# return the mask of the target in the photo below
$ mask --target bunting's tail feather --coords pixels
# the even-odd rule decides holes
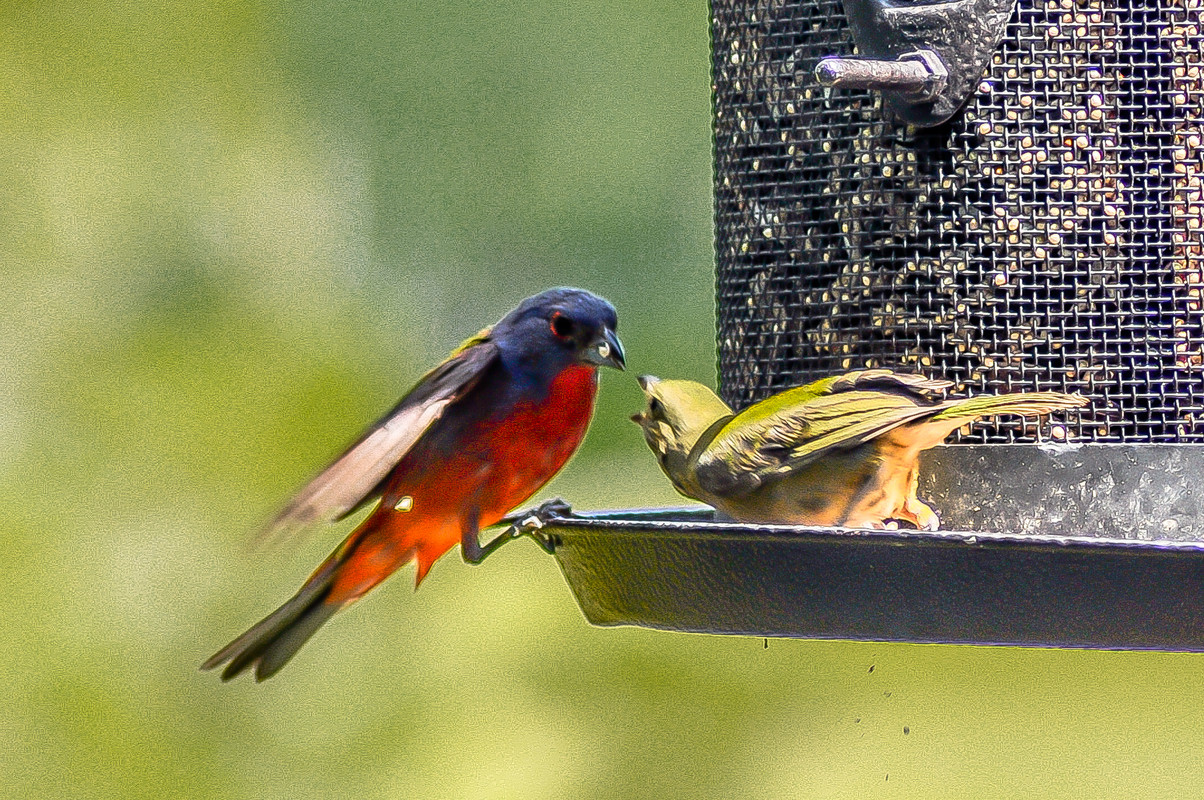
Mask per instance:
[[[263,681],[275,674],[289,661],[315,632],[341,608],[342,604],[327,602],[340,561],[337,554],[332,556],[309,578],[296,595],[271,614],[219,651],[202,664],[201,670],[210,670],[227,663],[221,677],[227,682],[254,665],[256,681]]]
[[[422,581],[433,563],[460,540],[457,526],[386,513],[370,515],[326,560],[308,579],[294,597],[203,663],[201,669],[208,670],[226,664],[221,679],[228,681],[253,666],[257,681],[265,680],[280,670],[321,626],[340,610],[354,602],[411,560],[417,561],[416,585]]]

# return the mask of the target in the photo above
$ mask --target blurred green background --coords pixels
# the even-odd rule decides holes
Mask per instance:
[[[479,569],[446,557],[417,594],[405,573],[326,628],[279,677],[262,685],[197,672],[201,660],[290,595],[346,527],[286,553],[248,555],[247,538],[300,484],[461,339],[548,284],[580,284],[617,304],[632,370],[713,380],[707,7],[700,2],[248,2],[9,2],[0,9],[0,248],[4,301],[0,308],[0,500],[8,602],[0,620],[0,796],[18,798],[1070,797],[1195,795],[1204,779],[1204,659],[1193,656],[757,640],[588,627],[554,564],[528,541],[510,545]],[[678,503],[626,417],[640,404],[632,375],[605,374],[596,424],[580,454],[544,495],[563,494],[582,509]]]

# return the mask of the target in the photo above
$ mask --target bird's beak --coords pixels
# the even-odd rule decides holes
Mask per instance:
[[[622,345],[616,334],[609,327],[604,327],[601,334],[586,350],[583,356],[584,362],[599,366],[609,366],[621,371],[625,370],[625,357]]]
[[[651,389],[660,382],[660,378],[650,375],[637,376],[637,382],[646,395],[650,396]],[[637,424],[643,426],[647,419],[645,414],[642,412],[631,416],[631,420]]]

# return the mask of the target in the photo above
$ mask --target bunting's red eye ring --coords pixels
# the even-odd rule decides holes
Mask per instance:
[[[556,312],[551,316],[550,328],[554,335],[562,339],[567,339],[571,337],[574,331],[574,324],[572,320],[560,312]]]

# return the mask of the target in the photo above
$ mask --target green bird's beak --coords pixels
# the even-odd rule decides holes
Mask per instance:
[[[590,344],[581,357],[584,362],[598,366],[609,366],[621,371],[625,370],[625,357],[623,347],[615,332],[608,327],[604,327],[599,337]]]
[[[651,375],[637,376],[637,381],[642,391],[644,391],[646,398],[651,399],[651,391],[656,385],[660,383],[660,379]],[[630,419],[635,423],[642,426],[650,418],[643,412],[631,415]]]

